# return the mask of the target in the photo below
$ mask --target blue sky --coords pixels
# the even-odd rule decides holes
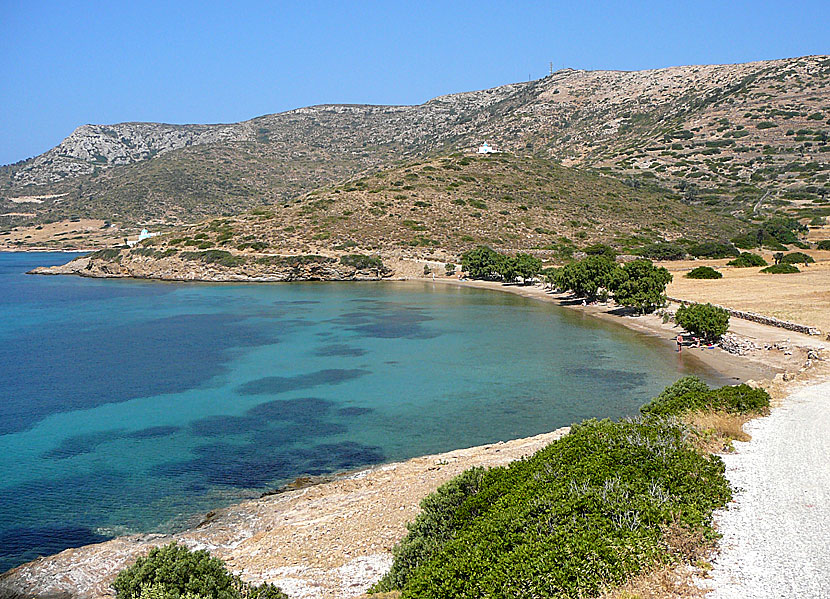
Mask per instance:
[[[194,122],[231,122],[311,104],[330,103],[412,104],[446,93],[486,88],[545,75],[552,60],[555,68],[610,69],[643,69],[685,64],[726,63],[830,53],[830,3],[826,0],[791,2],[644,2],[512,2],[468,1],[372,2],[244,2],[176,1],[156,2],[42,2],[35,0],[0,0],[0,165],[45,152],[81,124],[129,121]]]

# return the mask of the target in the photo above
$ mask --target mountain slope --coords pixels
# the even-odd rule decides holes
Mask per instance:
[[[655,180],[674,189],[687,203],[707,203],[728,211],[752,211],[782,205],[820,208],[829,203],[830,58],[819,56],[731,65],[692,66],[633,72],[564,70],[540,80],[436,98],[419,106],[375,106],[329,105],[304,108],[229,125],[167,125],[144,123],[80,127],[60,145],[41,156],[0,169],[0,213],[22,213],[15,197],[61,195],[26,207],[25,216],[5,216],[0,223],[21,224],[81,216],[112,217],[131,224],[162,220],[180,222],[285,201],[324,184],[407,160],[468,148],[486,139],[513,153],[550,158],[571,166],[599,168],[622,178],[641,182]]]

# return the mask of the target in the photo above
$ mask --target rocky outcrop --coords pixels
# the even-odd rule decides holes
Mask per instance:
[[[64,265],[35,268],[27,274],[56,275],[74,275],[97,278],[132,278],[177,281],[233,282],[349,281],[381,280],[392,276],[392,271],[376,259],[357,264],[332,256],[310,255],[242,255],[220,250],[211,250],[199,252],[153,251],[142,247],[134,250],[108,249],[75,259]]]

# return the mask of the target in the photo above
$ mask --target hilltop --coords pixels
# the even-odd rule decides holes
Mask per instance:
[[[636,185],[657,183],[690,205],[701,204],[747,217],[784,209],[803,217],[830,213],[828,190],[830,111],[830,59],[824,55],[732,65],[687,66],[635,72],[562,70],[542,79],[483,90],[439,97],[417,106],[326,105],[303,108],[228,125],[172,125],[145,123],[81,126],[58,146],[42,155],[0,169],[0,229],[77,218],[96,218],[128,225],[192,222],[210,216],[229,216],[251,208],[286,203],[316,188],[409,161],[433,157],[472,147],[485,139],[517,155],[550,159],[570,167],[598,169]]]

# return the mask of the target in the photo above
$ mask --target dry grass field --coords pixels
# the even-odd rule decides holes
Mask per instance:
[[[674,274],[674,279],[667,289],[668,296],[700,302],[709,302],[731,308],[755,312],[816,327],[826,333],[830,332],[830,251],[808,250],[804,252],[813,256],[817,262],[806,267],[799,265],[801,272],[796,274],[776,275],[761,273],[759,268],[736,268],[724,266],[728,260],[691,261],[662,263]],[[716,280],[690,280],[683,276],[689,269],[703,264],[713,266],[723,273],[723,278]],[[773,261],[771,252],[763,252],[764,257],[771,265]]]

